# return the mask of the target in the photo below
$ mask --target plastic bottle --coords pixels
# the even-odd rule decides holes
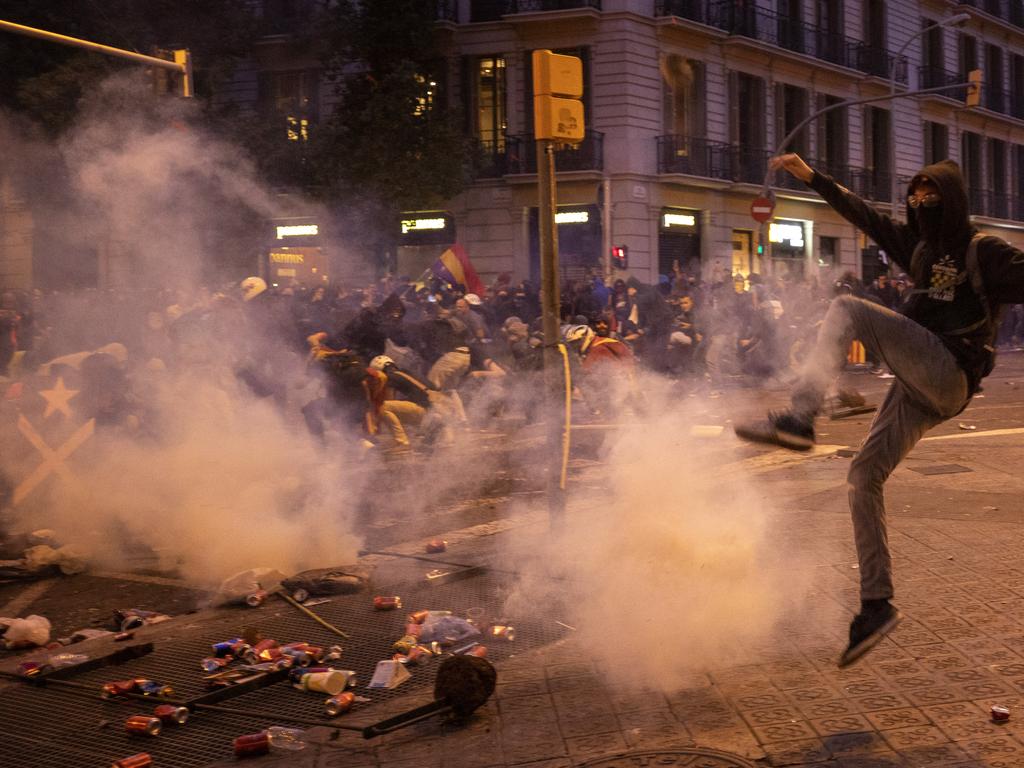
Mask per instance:
[[[300,739],[304,731],[300,729],[275,726],[265,729],[272,748],[284,751],[297,751],[306,748],[306,743]]]

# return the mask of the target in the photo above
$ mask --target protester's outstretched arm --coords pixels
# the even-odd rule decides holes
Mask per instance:
[[[791,153],[771,158],[769,162],[772,170],[784,170],[805,183],[821,195],[832,208],[861,230],[905,270],[910,270],[910,260],[916,239],[906,226],[881,213],[859,197],[827,176],[812,169],[798,154]]]

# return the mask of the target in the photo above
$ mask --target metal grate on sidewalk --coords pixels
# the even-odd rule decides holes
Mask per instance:
[[[462,581],[434,586],[419,585],[380,594],[399,594],[404,608],[388,612],[373,611],[371,593],[340,596],[312,608],[319,615],[352,636],[344,641],[292,607],[274,598],[259,609],[243,609],[218,617],[202,627],[182,630],[182,636],[157,643],[153,654],[118,665],[85,672],[72,678],[79,683],[95,684],[96,695],[60,686],[17,685],[0,692],[0,765],[47,768],[57,765],[106,766],[116,759],[142,751],[152,754],[156,765],[201,766],[232,756],[233,737],[275,725],[292,725],[273,716],[277,712],[329,726],[334,722],[322,712],[325,695],[300,691],[283,682],[224,701],[226,707],[266,714],[241,715],[198,710],[184,727],[166,726],[159,737],[127,737],[123,720],[133,714],[148,714],[153,708],[149,701],[103,700],[98,697],[103,682],[144,677],[174,687],[176,699],[189,700],[207,693],[199,660],[209,655],[212,643],[240,635],[247,626],[257,628],[264,636],[281,642],[306,641],[319,646],[343,645],[343,658],[330,666],[355,670],[358,682],[355,693],[372,701],[359,704],[347,717],[362,723],[377,721],[373,704],[432,690],[438,658],[409,669],[413,677],[393,690],[366,689],[376,663],[393,655],[391,644],[402,635],[408,612],[425,609],[450,610],[457,615],[480,614],[480,624],[502,620],[516,627],[515,642],[481,639],[488,647],[488,657],[495,662],[555,641],[564,635],[564,629],[552,621],[500,615],[509,577],[486,574]]]

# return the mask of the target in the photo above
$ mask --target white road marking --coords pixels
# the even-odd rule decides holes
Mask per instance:
[[[931,436],[923,438],[920,442],[931,441],[961,439],[987,437],[992,437],[1024,434],[1024,428],[1008,428],[1004,429],[1000,429],[980,431],[964,431],[952,434]]]
[[[18,617],[21,612],[46,592],[56,583],[56,579],[47,579],[32,584],[28,586],[6,604],[0,607],[0,616],[11,618]]]

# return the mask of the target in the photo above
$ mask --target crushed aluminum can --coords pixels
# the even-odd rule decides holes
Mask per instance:
[[[127,632],[144,626],[159,615],[157,612],[133,608],[129,609],[119,609],[114,611],[114,620],[115,624],[119,625],[121,632]]]
[[[163,723],[181,725],[185,724],[189,718],[190,713],[187,707],[168,704],[163,704],[155,707],[153,712],[154,716],[158,717]]]
[[[490,633],[493,638],[502,639],[509,641],[514,641],[515,637],[515,630],[513,626],[497,625],[493,625]]]
[[[426,553],[431,554],[440,553],[446,551],[447,545],[447,541],[440,539],[432,539],[426,543],[425,549]]]
[[[487,650],[486,646],[480,645],[476,645],[468,651],[467,650],[466,655],[477,656],[475,657],[485,658],[487,654]]]
[[[125,722],[125,729],[129,735],[136,735],[155,736],[159,735],[162,729],[162,725],[161,720],[157,717],[146,715],[136,715],[128,718]]]
[[[292,598],[295,602],[302,603],[306,602],[309,598],[309,593],[307,590],[300,588],[297,589],[292,592]]]
[[[257,607],[263,604],[266,600],[268,596],[268,591],[260,589],[246,596],[245,601],[249,607]]]
[[[240,655],[250,646],[241,638],[238,637],[212,644],[213,655],[217,657],[234,656]]]
[[[996,723],[1002,723],[1007,722],[1010,718],[1010,710],[1008,707],[1000,705],[993,705],[990,710],[991,720]]]
[[[426,657],[430,655],[421,645],[415,645],[404,655],[399,653],[394,654],[393,659],[403,664],[410,666],[415,666]]]
[[[328,716],[335,717],[348,712],[352,707],[355,701],[355,695],[350,692],[344,692],[328,698],[325,702],[325,711]]]
[[[153,765],[152,757],[147,753],[140,753],[123,758],[112,763],[111,768],[148,768]]]
[[[172,687],[152,680],[137,679],[134,681],[136,690],[146,696],[158,696],[165,697],[173,695],[174,691]]]
[[[114,697],[120,696],[126,693],[134,692],[136,689],[136,680],[123,680],[110,682],[103,684],[101,692],[101,697],[107,699]]]
[[[328,647],[321,656],[321,661],[335,661],[341,659],[343,652],[343,648],[338,645]]]
[[[400,596],[375,596],[373,599],[373,605],[375,610],[393,610],[402,607],[402,601]]]
[[[270,750],[270,740],[269,736],[265,731],[260,733],[250,734],[237,737],[233,743],[233,749],[236,757],[247,757],[267,754]]]
[[[35,677],[49,670],[51,666],[45,662],[37,661],[26,661],[19,664],[17,668],[17,674],[26,677]]]
[[[218,658],[216,657],[208,657],[203,659],[200,663],[202,669],[208,673],[213,673],[224,667],[232,661],[234,657],[228,656]]]
[[[404,654],[408,653],[410,649],[418,644],[418,638],[411,635],[406,635],[392,645],[394,650]]]

